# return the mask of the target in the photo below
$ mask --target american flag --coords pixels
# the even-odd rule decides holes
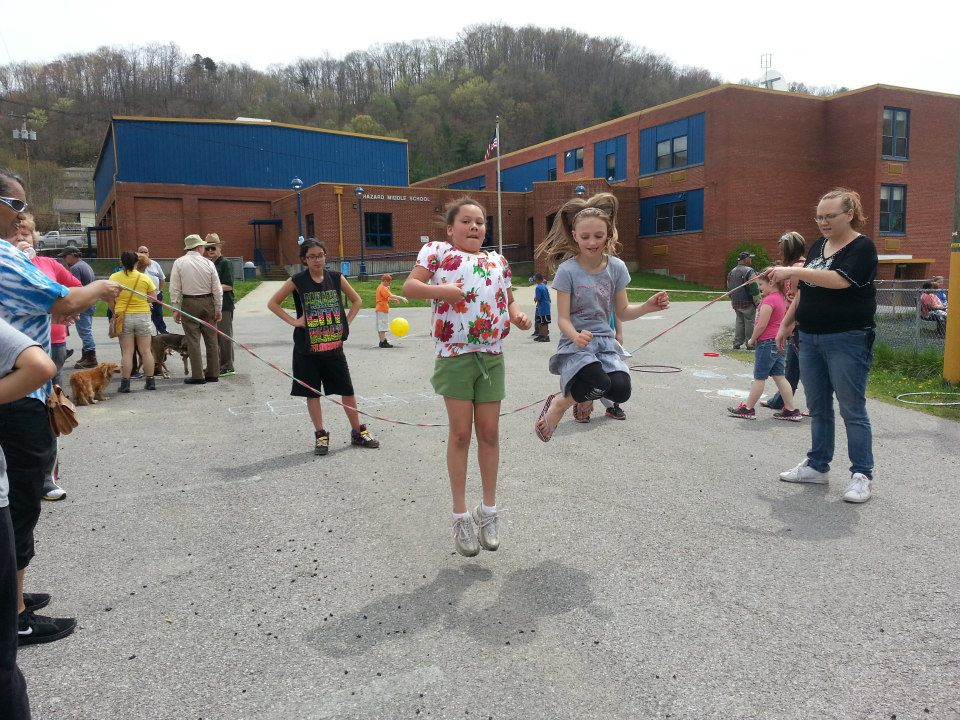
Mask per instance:
[[[487,148],[486,152],[484,156],[484,161],[489,160],[497,149],[498,143],[497,137],[498,136],[494,135],[489,144]]]

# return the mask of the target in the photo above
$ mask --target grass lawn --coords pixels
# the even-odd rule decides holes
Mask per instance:
[[[700,284],[677,279],[666,275],[644,272],[631,273],[631,281],[628,287],[628,296],[631,302],[643,302],[659,290],[667,290],[670,296],[671,301],[681,302],[688,301],[701,302],[705,303],[721,295],[726,290],[721,290]]]
[[[245,280],[243,281],[235,281],[234,286],[234,298],[236,302],[258,286],[262,282],[259,280]],[[107,304],[101,301],[96,304],[95,317],[106,317],[107,311]],[[169,302],[168,290],[168,286],[165,284],[163,302]],[[171,317],[173,312],[164,306],[162,314],[166,317]]]
[[[349,284],[357,291],[363,301],[363,308],[372,310],[375,306],[375,297],[376,289],[380,284],[379,280],[361,282],[355,279],[348,279]],[[430,301],[410,299],[407,303],[399,302],[390,304],[392,314],[406,307],[430,307]],[[400,295],[402,290],[402,283],[395,279],[390,289],[394,295]],[[282,303],[282,307],[290,310],[294,310],[294,303],[291,295]],[[349,305],[345,296],[344,298],[345,305]]]

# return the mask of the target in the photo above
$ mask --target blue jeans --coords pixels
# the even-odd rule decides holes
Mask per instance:
[[[776,346],[775,339],[772,338],[758,341],[755,350],[754,380],[765,380],[772,376],[784,375],[784,354],[778,351]]]
[[[872,328],[827,334],[815,334],[800,332],[800,370],[811,420],[812,445],[807,455],[810,467],[820,472],[827,472],[834,455],[835,439],[835,420],[833,398],[835,393],[847,434],[851,473],[861,473],[871,478],[874,465],[872,446],[872,431],[866,408],[865,394],[869,370],[871,366],[875,333]]]
[[[79,315],[75,324],[78,334],[82,341],[82,352],[93,352],[96,348],[93,332],[93,318],[95,310],[95,305]]]
[[[151,320],[158,334],[166,334],[168,331],[163,316],[163,306],[158,303],[151,303]],[[163,300],[163,295],[162,291],[157,291],[157,299],[161,301]]]
[[[798,336],[795,335],[787,341],[785,349],[786,353],[784,375],[791,388],[795,396],[800,380],[800,368],[799,357]],[[778,391],[767,403],[770,408],[775,409],[782,409],[784,405],[781,395]]]

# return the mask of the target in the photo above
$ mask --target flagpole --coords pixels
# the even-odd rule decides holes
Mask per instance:
[[[498,253],[503,255],[502,211],[501,192],[501,174],[500,151],[500,128],[499,115],[496,118],[496,129],[495,133],[497,158],[496,186],[497,192],[497,207],[498,217],[497,221],[498,239]]]

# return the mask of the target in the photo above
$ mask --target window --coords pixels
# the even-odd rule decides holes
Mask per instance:
[[[482,246],[489,247],[493,245],[494,233],[494,220],[493,216],[489,215],[486,217],[485,236]]]
[[[390,248],[393,246],[392,235],[392,214],[388,213],[369,212],[364,214],[365,234],[365,246],[369,248]]]
[[[704,202],[702,188],[673,194],[641,198],[640,205],[640,237],[647,237],[661,234],[698,232],[703,230]]]
[[[881,233],[900,234],[905,234],[905,205],[906,187],[901,185],[881,185],[880,192],[880,223],[879,228]]]
[[[556,167],[548,167],[547,180],[550,181],[556,181],[557,175]]]
[[[883,115],[883,127],[882,156],[903,159],[908,159],[909,141],[909,110],[897,108],[884,108]]]
[[[647,175],[704,163],[705,114],[702,113],[659,125],[645,128],[640,131],[640,175]]]
[[[687,136],[683,135],[672,139],[662,141],[657,144],[657,170],[665,170],[680,167],[687,165]]]
[[[685,201],[682,201],[674,203],[657,205],[656,209],[656,232],[661,233],[678,232],[686,230],[686,223],[687,205]]]
[[[583,163],[584,151],[582,147],[564,152],[564,172],[568,173],[583,169]]]
[[[626,180],[627,162],[627,134],[595,142],[593,147],[594,167],[594,177],[604,178],[609,182],[618,182]]]
[[[315,229],[315,224],[314,213],[306,214],[306,238],[316,238]]]

